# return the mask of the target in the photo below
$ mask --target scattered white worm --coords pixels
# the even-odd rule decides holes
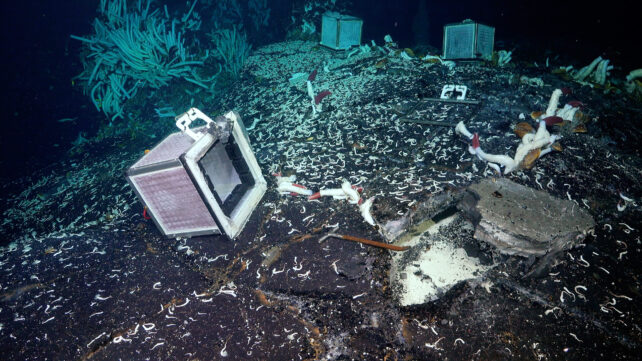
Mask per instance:
[[[102,333],[87,344],[87,347],[90,347],[91,344],[97,340],[102,337],[107,333],[105,332]]]
[[[573,333],[569,333],[569,335],[570,335],[579,342],[581,343],[584,341],[582,341]]]
[[[184,304],[180,305],[175,305],[176,308],[184,307],[185,306],[190,302],[189,298],[186,298],[186,300]]]

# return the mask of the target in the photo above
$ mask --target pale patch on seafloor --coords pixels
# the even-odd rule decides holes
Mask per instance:
[[[423,250],[412,254],[410,258],[404,256],[401,252],[394,254],[392,258],[391,279],[400,304],[406,306],[421,304],[436,300],[452,287],[462,281],[480,277],[493,266],[480,264],[479,259],[467,255],[464,249],[454,246],[452,242],[434,236],[438,234],[439,230],[453,221],[457,215],[453,215],[439,222],[421,234],[416,236],[404,243],[409,246]]]

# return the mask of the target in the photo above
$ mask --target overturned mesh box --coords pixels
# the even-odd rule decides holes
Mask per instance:
[[[357,17],[339,14],[334,12],[327,12],[322,17],[322,27],[320,44],[335,50],[344,50],[356,45],[357,46],[361,44],[361,37],[363,21]]]
[[[457,59],[491,59],[494,46],[494,36],[495,28],[474,22],[471,20],[464,20],[463,22],[445,25],[444,27],[443,48],[443,58],[452,60]]]
[[[127,176],[128,181],[161,232],[168,237],[187,237],[210,234],[224,234],[232,240],[240,233],[266,190],[266,184],[250,146],[245,128],[238,113],[230,112],[213,120],[196,108],[192,108],[176,118],[176,125],[183,131],[171,134],[128,169]],[[205,121],[206,125],[191,130],[190,123],[198,119]]]

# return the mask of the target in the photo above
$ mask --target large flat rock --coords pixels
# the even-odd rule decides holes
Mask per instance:
[[[501,253],[523,255],[543,255],[552,250],[559,250],[569,248],[586,232],[594,227],[594,221],[590,214],[573,201],[555,198],[547,193],[523,186],[505,178],[494,179],[488,178],[468,187],[469,194],[460,205],[478,222],[474,238],[493,244]]]

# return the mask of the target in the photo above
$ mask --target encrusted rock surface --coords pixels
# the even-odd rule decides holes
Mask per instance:
[[[587,232],[594,227],[595,223],[591,215],[577,203],[570,200],[558,199],[543,191],[539,191],[516,183],[506,178],[488,178],[472,185],[468,188],[478,200],[474,209],[470,211],[477,213],[479,218],[474,237],[479,240],[487,242],[495,246],[500,252],[511,255],[515,254],[524,256],[533,255],[541,256],[552,250],[557,251],[570,248],[581,241],[585,237]]]

